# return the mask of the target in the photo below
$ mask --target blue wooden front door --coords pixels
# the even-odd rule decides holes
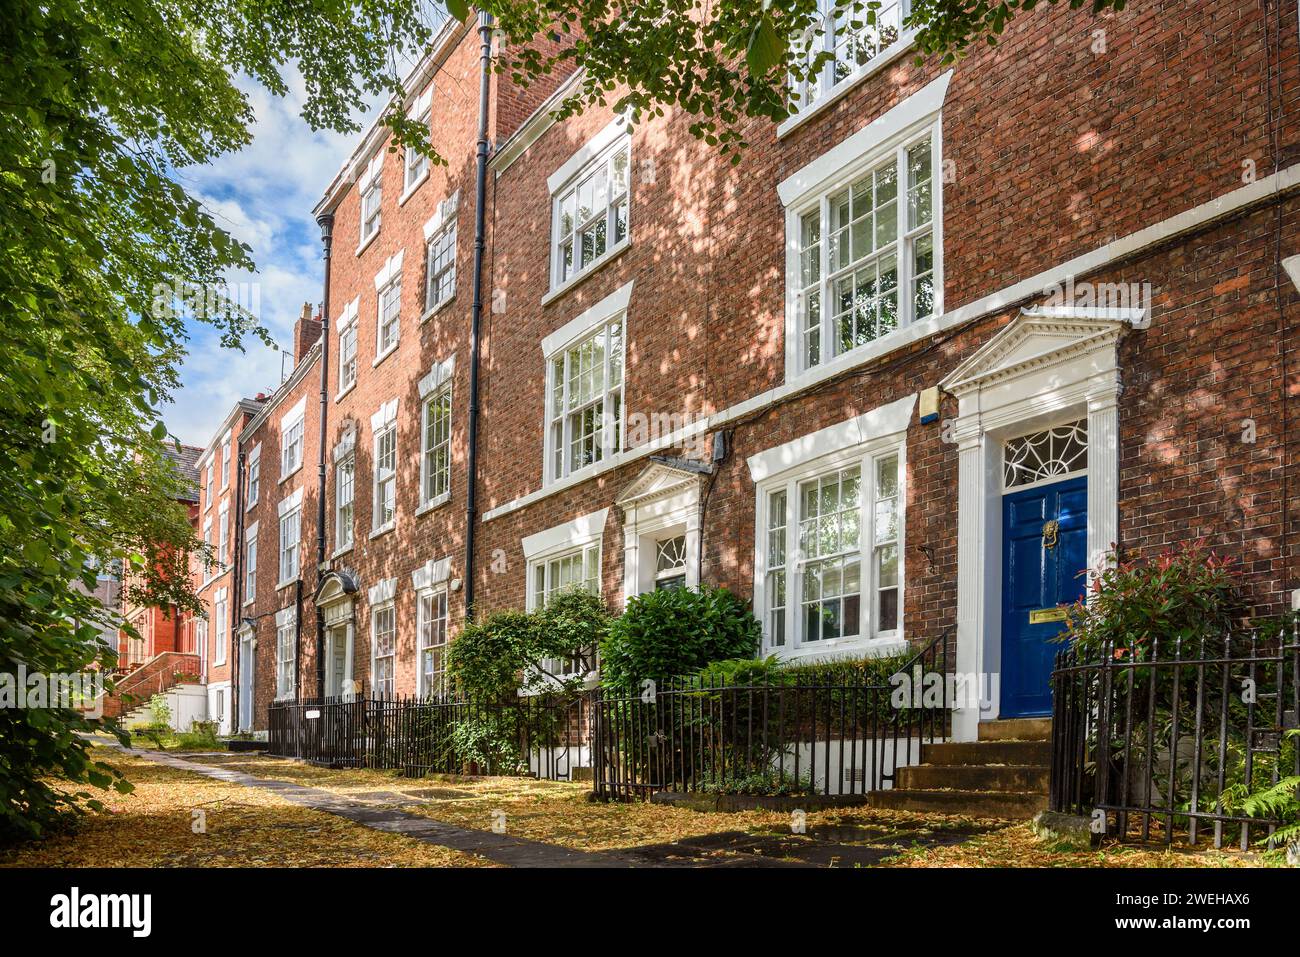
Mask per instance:
[[[1004,495],[1003,499],[1003,588],[1001,694],[1000,715],[1004,717],[1043,715],[1051,712],[1050,674],[1059,643],[1051,641],[1065,626],[1052,609],[1072,603],[1084,594],[1087,547],[1086,476]],[[1047,524],[1057,522],[1054,531]]]

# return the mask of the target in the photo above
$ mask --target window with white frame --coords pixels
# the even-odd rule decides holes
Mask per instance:
[[[357,377],[357,322],[359,299],[355,299],[345,307],[339,321],[339,394],[344,393],[355,384]]]
[[[391,600],[373,609],[371,618],[373,649],[372,676],[372,689],[377,696],[392,696],[395,692],[395,671],[396,641],[395,604]]]
[[[580,590],[599,595],[600,585],[601,543],[597,541],[582,547],[552,555],[530,564],[531,588],[529,599],[530,610],[542,609],[555,595],[572,590]],[[595,661],[595,649],[590,649],[582,655],[563,660],[545,659],[544,666],[552,675],[571,676],[585,671],[583,658]]]
[[[623,412],[624,313],[551,357],[548,362],[548,440],[550,456],[549,474],[554,481],[580,469],[603,461],[622,448]]]
[[[281,481],[295,472],[302,466],[303,460],[304,424],[305,420],[305,399],[303,399],[281,419]]]
[[[215,460],[210,462],[206,470],[205,501],[205,510],[210,509],[213,501]]]
[[[382,355],[395,347],[398,341],[400,330],[400,314],[401,282],[399,277],[387,285],[380,293],[379,300],[377,355]]]
[[[864,0],[855,11],[852,0],[818,0],[817,20],[805,36],[796,41],[796,54],[811,74],[792,83],[796,109],[806,109],[864,74],[876,59],[892,51],[904,36],[903,22],[910,9],[910,0],[881,0],[877,9],[870,9]],[[828,54],[819,66],[816,60]]]
[[[354,539],[355,457],[355,453],[349,453],[336,465],[336,502],[335,509],[336,531],[336,550],[342,551],[352,547]]]
[[[374,485],[372,499],[370,528],[377,532],[394,526],[398,504],[398,400],[392,398],[370,417],[370,428],[374,435]]]
[[[446,649],[448,637],[448,607],[446,588],[424,589],[419,593],[417,607],[418,660],[417,671],[419,685],[418,692],[421,697],[436,697],[446,695],[449,689],[446,670]]]
[[[261,446],[259,442],[249,454],[247,468],[247,509],[257,504],[260,494],[260,458]]]
[[[294,696],[296,688],[296,611],[292,606],[276,613],[276,698],[280,700]]]
[[[229,619],[228,594],[227,589],[223,588],[218,591],[215,597],[213,614],[214,622],[213,635],[214,633],[213,663],[216,667],[226,664],[226,636]]]
[[[224,689],[215,689],[214,698],[214,718],[219,723],[224,721],[225,713],[225,693]]]
[[[451,299],[455,292],[456,265],[457,223],[454,217],[428,239],[426,245],[426,271],[425,312],[436,309]]]
[[[440,499],[449,494],[450,478],[450,447],[451,381],[446,381],[423,401],[422,422],[421,503],[426,504]]]
[[[256,596],[258,525],[254,523],[248,527],[245,533],[246,547],[246,553],[244,577],[245,593],[244,599],[245,603],[252,602]]]
[[[224,572],[228,563],[229,533],[229,517],[228,502],[223,502],[219,510],[218,525],[218,550],[217,559],[220,570]]]
[[[222,443],[221,454],[221,490],[224,491],[229,487],[232,450],[232,442],[228,433]]]
[[[600,545],[598,541],[589,545],[544,558],[532,564],[531,571],[533,587],[530,599],[530,610],[542,609],[555,594],[568,590],[581,590],[599,594]]]
[[[816,197],[791,209],[792,244],[797,247],[798,259],[791,282],[798,295],[798,353],[801,372],[934,315],[936,304],[936,248],[933,217],[935,206],[935,170],[939,161],[933,127],[848,172]]]
[[[194,618],[193,645],[190,652],[197,654],[202,662],[206,662],[207,651],[208,621],[202,618]],[[132,664],[138,659],[132,658]]]
[[[202,533],[202,542],[205,548],[203,575],[203,580],[205,584],[213,579],[217,574],[216,570],[217,566],[215,562],[206,554],[207,548],[211,545],[212,531],[212,520],[210,517],[204,521]]]
[[[771,649],[805,650],[872,639],[898,637],[900,624],[900,541],[903,512],[901,449],[897,446],[760,485],[759,494],[763,536],[760,546],[763,580],[765,645]]]
[[[629,233],[630,179],[630,135],[623,132],[556,190],[553,196],[553,286],[560,286],[577,276],[627,240]]]
[[[414,189],[427,175],[429,168],[429,160],[426,155],[410,148],[404,150],[404,182],[403,187],[404,195]],[[432,85],[411,105],[408,116],[412,121],[429,127],[431,112]]]
[[[377,295],[377,309],[376,362],[385,356],[397,347],[400,333],[401,279],[403,252],[399,252],[387,260],[384,267],[376,274],[374,282]]]
[[[281,503],[279,521],[279,586],[299,579],[299,559],[301,524],[301,488],[293,496]]]
[[[369,163],[358,181],[361,208],[360,221],[360,242],[363,246],[379,229],[381,224],[382,180],[383,150],[381,150]]]

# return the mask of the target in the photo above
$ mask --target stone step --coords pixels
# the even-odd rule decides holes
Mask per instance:
[[[1051,744],[1046,741],[978,741],[974,742],[953,742],[923,745],[921,749],[921,763],[939,765],[991,765],[1050,766],[1051,758]]]
[[[1005,741],[1012,740],[1035,741],[1049,741],[1051,731],[1051,717],[1041,717],[1039,718],[1018,718],[981,721],[978,726],[978,741]]]
[[[1047,806],[1047,794],[1031,792],[993,792],[974,790],[920,790],[893,789],[871,793],[871,807],[906,811],[1016,820],[1030,819]]]
[[[916,765],[897,769],[896,786],[906,790],[951,789],[1002,792],[1048,792],[1050,772],[1049,766],[987,765]]]

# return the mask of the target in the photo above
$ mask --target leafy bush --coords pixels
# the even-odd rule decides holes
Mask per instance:
[[[1240,592],[1236,559],[1205,551],[1202,542],[1161,553],[1153,562],[1122,561],[1117,554],[1093,583],[1090,601],[1080,600],[1071,610],[1061,640],[1071,642],[1077,650],[1093,655],[1103,647],[1112,648],[1116,659],[1148,660],[1157,641],[1170,650],[1175,640],[1189,641],[1220,637],[1242,622],[1246,608]]]
[[[448,669],[455,688],[463,695],[481,701],[509,701],[520,691],[573,691],[595,667],[595,652],[607,631],[611,617],[600,598],[585,591],[576,589],[553,595],[545,608],[529,613],[498,611],[467,625],[448,649]],[[555,674],[552,661],[578,659],[579,665],[571,675]]]
[[[783,777],[774,771],[752,773],[741,777],[730,776],[724,777],[707,774],[700,779],[698,786],[704,793],[758,796],[801,796],[815,793],[814,783],[810,775],[802,775],[797,781],[793,776],[788,774]]]
[[[761,639],[761,626],[746,604],[725,588],[703,586],[698,589],[668,589],[649,592],[630,599],[624,614],[610,623],[608,634],[601,646],[601,677],[603,686],[620,693],[633,693],[646,678],[660,682],[672,677],[693,674],[713,661],[754,656]]]
[[[150,717],[150,728],[155,729],[170,729],[172,717],[172,713],[165,695],[156,694],[151,697],[148,706]]]
[[[193,721],[191,727],[191,731],[177,735],[177,745],[182,750],[212,750],[221,748],[217,736],[218,726],[216,722],[200,721]]]

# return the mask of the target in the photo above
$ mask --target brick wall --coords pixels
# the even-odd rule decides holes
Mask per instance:
[[[1055,8],[1019,16],[997,48],[978,48],[953,68],[942,117],[944,311],[951,311],[1236,189],[1295,159],[1300,140],[1286,92],[1297,80],[1296,23],[1283,17],[1280,75],[1269,82],[1262,12],[1239,3],[1144,3],[1103,17]],[[627,317],[626,412],[693,414],[724,410],[785,383],[785,221],[775,185],[950,69],[903,55],[784,137],[756,122],[746,130],[751,147],[734,167],[688,133],[689,118],[670,112],[634,131],[630,246],[564,293],[543,303],[549,289],[550,207],[547,178],[613,118],[603,109],[553,125],[489,182],[478,490],[481,513],[542,488],[544,388],[541,339],[629,281],[635,283]],[[466,30],[435,74],[433,146],[447,159],[400,207],[401,156],[385,158],[381,234],[357,253],[359,198],[350,188],[335,203],[328,445],[356,428],[356,546],[331,560],[359,581],[354,678],[369,686],[369,585],[397,577],[397,690],[414,690],[415,612],[410,573],[430,559],[451,558],[451,579],[464,576],[465,471],[478,51],[476,33]],[[1286,452],[1288,410],[1280,355],[1294,344],[1292,287],[1278,284],[1275,255],[1296,252],[1296,200],[1288,197],[1163,239],[1076,280],[1151,284],[1155,290],[1153,325],[1127,334],[1121,345],[1120,544],[1139,556],[1198,537],[1243,555],[1258,611],[1277,609],[1294,582],[1292,518],[1298,513],[1293,453]],[[1021,296],[731,423],[733,450],[710,483],[704,519],[702,578],[751,594],[755,495],[745,457],[935,385],[1035,298]],[[957,552],[957,449],[914,419],[907,436],[904,630],[911,639],[931,636],[955,619]],[[611,504],[647,464],[642,458],[477,526],[475,590],[482,609],[524,606],[526,584],[521,538]],[[418,516],[419,378],[454,355],[451,501]],[[423,322],[423,223],[459,188],[456,296]],[[392,398],[399,400],[397,528],[372,539],[373,412]],[[376,274],[397,251],[404,250],[400,346],[375,366]],[[269,595],[258,581],[258,727],[275,677],[273,613],[293,590]],[[498,81],[494,89],[494,140],[498,148],[554,87],[517,92]],[[337,318],[351,299],[358,299],[358,384],[337,397]],[[611,509],[603,543],[602,591],[612,603],[623,593],[622,534],[617,509]],[[314,548],[315,400],[308,398],[304,554]],[[304,688],[314,690],[314,614],[307,600],[302,613]],[[260,568],[274,564],[274,496],[264,493]],[[275,413],[262,428],[265,490],[278,457]],[[451,591],[450,619],[464,617],[463,591]],[[1270,108],[1283,118],[1274,148],[1267,120]],[[1256,442],[1241,442],[1245,418],[1255,422]],[[940,419],[955,415],[956,401],[945,399]]]

